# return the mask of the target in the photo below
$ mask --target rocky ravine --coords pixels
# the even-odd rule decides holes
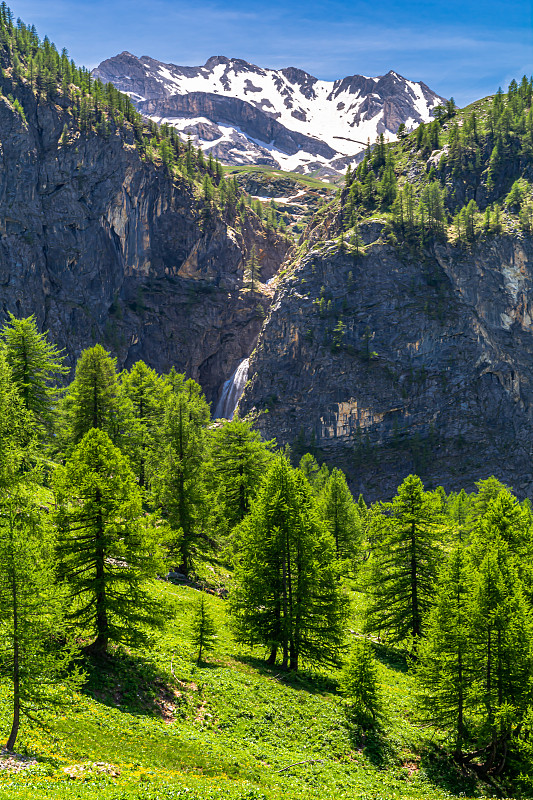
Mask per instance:
[[[390,495],[405,475],[416,470],[430,487],[442,484],[447,490],[472,487],[475,480],[493,474],[512,485],[522,497],[533,490],[533,241],[517,235],[497,236],[467,250],[439,244],[421,256],[404,255],[379,240],[381,225],[374,223],[361,227],[364,240],[371,243],[363,257],[339,253],[338,242],[315,246],[280,284],[250,366],[250,379],[239,407],[241,412],[260,411],[258,425],[266,435],[294,445],[297,453],[316,446],[324,458],[347,469],[354,490],[363,492],[368,499]],[[323,295],[322,312],[318,302]]]
[[[254,243],[260,256],[263,281],[274,275],[287,250],[286,240],[249,221],[242,232],[231,229],[214,212],[206,223],[202,217],[202,203],[183,179],[172,179],[163,167],[142,161],[126,129],[105,138],[95,134],[80,135],[60,105],[37,104],[31,92],[20,89],[27,124],[6,98],[0,98],[0,311],[24,315],[35,314],[40,327],[50,330],[51,339],[66,348],[71,366],[82,349],[99,340],[117,356],[120,368],[142,359],[161,372],[173,367],[200,381],[209,400],[215,402],[223,382],[253,347],[271,298],[267,286],[254,295],[243,287],[243,266]],[[70,127],[67,144],[60,141],[65,119]]]

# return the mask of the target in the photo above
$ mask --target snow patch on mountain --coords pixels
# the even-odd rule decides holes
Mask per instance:
[[[335,175],[345,170],[348,164],[359,160],[368,140],[373,142],[381,132],[389,140],[395,139],[401,122],[409,129],[432,119],[434,108],[444,101],[423,83],[407,80],[393,71],[378,77],[355,75],[335,81],[320,80],[297,68],[289,68],[278,71],[257,66],[238,59],[212,57],[201,67],[184,67],[163,63],[146,56],[139,58],[125,52],[100,64],[92,75],[110,83],[129,95],[142,113],[158,122],[171,124],[184,136],[191,136],[196,145],[228,164],[260,163],[295,171]]]

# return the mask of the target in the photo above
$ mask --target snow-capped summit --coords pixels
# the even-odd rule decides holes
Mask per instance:
[[[138,58],[126,51],[101,63],[93,72],[94,76],[113,84],[131,97],[140,112],[156,121],[170,123],[184,136],[190,135],[202,149],[228,164],[264,164],[302,172],[318,171],[323,175],[340,173],[362,152],[369,138],[372,143],[379,133],[393,140],[402,122],[410,129],[432,118],[434,108],[444,101],[423,83],[407,80],[393,71],[378,77],[354,75],[333,82],[320,80],[297,68],[289,67],[278,71],[259,67],[242,60],[218,56],[210,57],[204,66],[190,67],[162,63],[147,56]]]

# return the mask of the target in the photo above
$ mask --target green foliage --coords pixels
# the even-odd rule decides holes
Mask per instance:
[[[342,227],[346,232],[365,216],[378,214],[392,220],[394,231],[389,238],[392,243],[405,243],[411,247],[423,247],[433,240],[448,238],[453,231],[457,244],[469,246],[474,239],[501,231],[501,208],[503,203],[506,218],[516,215],[523,230],[532,231],[533,207],[530,165],[533,154],[533,110],[531,106],[532,80],[524,77],[519,85],[512,80],[506,95],[501,90],[492,98],[486,98],[459,112],[452,99],[435,111],[435,121],[420,126],[410,134],[400,130],[397,143],[385,144],[383,137],[378,137],[373,147],[368,149],[363,160],[354,171],[347,173],[342,194]],[[482,221],[476,201],[482,203],[481,212],[486,218]]]
[[[5,351],[0,348],[0,492],[8,493],[22,480],[35,451],[34,430],[34,421],[31,413],[24,406],[18,389],[12,379],[11,370],[7,362]]]
[[[334,468],[326,482],[321,494],[321,515],[326,524],[335,543],[336,555],[338,559],[356,559],[357,551],[361,541],[361,524],[358,512],[344,475],[341,470]]]
[[[421,642],[418,654],[417,677],[419,689],[419,706],[425,718],[433,724],[450,733],[453,738],[455,751],[459,753],[467,736],[466,698],[472,677],[472,658],[467,604],[469,588],[468,567],[465,552],[459,547],[452,554],[448,563],[443,570],[435,592],[435,603],[428,620],[427,638]]]
[[[92,429],[98,429],[106,432],[116,444],[124,434],[125,416],[124,404],[120,402],[118,379],[116,369],[116,362],[102,346],[98,344],[83,351],[77,363],[75,378],[68,388],[62,402],[63,422],[62,438],[70,445],[76,445]]]
[[[65,672],[75,654],[74,645],[65,638],[63,594],[55,584],[54,563],[54,548],[47,517],[32,495],[32,486],[19,484],[15,491],[0,494],[0,676],[7,679],[10,689],[10,700],[12,711],[12,723],[7,745],[8,750],[14,749],[22,718],[27,716],[34,720],[45,709],[73,706],[72,691],[78,688],[84,676],[76,669],[67,676]]]
[[[315,492],[318,493],[322,491],[328,479],[329,473],[328,467],[325,463],[320,466],[313,455],[310,453],[305,453],[302,457],[299,463],[299,468]]]
[[[239,531],[238,556],[235,572],[235,588],[232,594],[231,607],[236,635],[240,641],[262,644],[270,649],[270,663],[275,663],[278,649],[282,650],[282,666],[297,670],[301,659],[308,663],[338,663],[343,644],[343,624],[346,613],[346,601],[336,574],[333,542],[320,521],[315,500],[302,474],[292,468],[281,454],[271,464],[264,483]]]
[[[34,316],[19,320],[10,313],[8,320],[2,329],[1,338],[5,345],[6,359],[11,369],[12,379],[17,387],[25,407],[34,414],[37,419],[49,423],[52,415],[51,404],[57,392],[56,388],[51,384],[54,377],[66,374],[68,370],[64,365],[62,352],[47,340],[47,334],[39,334]]]
[[[260,281],[261,266],[258,259],[255,245],[253,245],[250,253],[250,257],[247,262],[245,268],[245,272],[246,280],[252,292],[256,290],[257,285]]]
[[[218,505],[230,530],[242,521],[250,509],[251,503],[258,490],[270,460],[274,442],[263,442],[259,433],[253,430],[250,421],[236,418],[211,431],[209,447],[209,467]]]
[[[393,642],[400,642],[411,637],[415,643],[423,634],[424,620],[434,601],[434,590],[437,567],[441,554],[438,544],[442,520],[440,501],[433,493],[425,491],[420,478],[410,475],[404,480],[392,502],[377,504],[372,516],[370,533],[372,552],[369,583],[370,604],[368,608],[366,625],[368,630],[386,635]]]
[[[161,612],[150,600],[145,590],[146,581],[154,579],[161,565],[158,530],[143,517],[140,493],[127,459],[113,444],[104,431],[93,428],[81,440],[64,466],[57,467],[53,480],[57,508],[56,517],[58,540],[59,578],[66,584],[71,602],[69,616],[76,624],[80,633],[90,636],[92,650],[106,651],[110,642],[147,640],[147,627],[162,624]]]
[[[157,432],[163,420],[165,404],[170,391],[168,384],[142,361],[137,361],[130,370],[121,373],[119,383],[119,392],[131,409],[125,448],[141,488],[145,487],[147,483],[147,465],[155,449]]]
[[[171,556],[176,559],[176,565],[186,576],[191,568],[194,557],[209,545],[209,540],[205,533],[204,524],[207,517],[207,499],[205,481],[204,461],[206,454],[205,426],[209,418],[209,408],[202,394],[197,393],[198,386],[191,380],[170,394],[165,407],[165,415],[157,434],[157,447],[153,452],[149,466],[155,503],[163,518],[169,525],[172,531],[171,546]]]
[[[197,652],[197,664],[201,664],[203,654],[213,650],[216,638],[216,628],[207,606],[205,595],[201,593],[198,598],[191,628],[191,639],[193,646]]]
[[[365,730],[376,726],[382,711],[382,701],[377,668],[371,644],[366,639],[358,639],[352,646],[349,659],[344,669],[341,679],[341,686],[348,703],[347,708],[347,714],[349,722]]]

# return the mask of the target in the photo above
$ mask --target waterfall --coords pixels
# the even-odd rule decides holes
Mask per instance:
[[[246,382],[248,378],[249,359],[247,358],[241,361],[229,379],[225,381],[220,397],[217,404],[214,416],[215,419],[219,418],[232,419],[237,405],[243,393]]]

